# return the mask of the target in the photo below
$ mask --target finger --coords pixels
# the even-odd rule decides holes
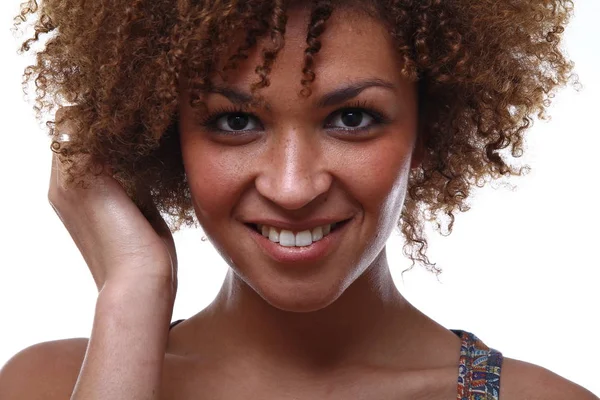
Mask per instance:
[[[166,241],[167,245],[174,247],[174,243],[171,231],[168,225],[160,213],[150,193],[150,191],[146,186],[141,183],[136,183],[136,199],[140,210],[163,241]]]

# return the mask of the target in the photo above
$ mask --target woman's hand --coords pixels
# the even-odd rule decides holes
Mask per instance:
[[[144,215],[129,197],[121,185],[104,169],[101,175],[86,177],[86,188],[66,186],[65,177],[66,166],[61,163],[57,154],[53,152],[51,177],[48,194],[49,201],[67,229],[85,260],[100,291],[106,282],[118,284],[137,283],[148,280],[169,281],[176,292],[177,280],[177,259],[173,238],[167,225],[149,198],[149,194],[140,189],[144,200]],[[68,123],[57,127],[57,132],[71,134]],[[78,156],[75,161],[87,156]]]
[[[92,331],[82,366],[70,400],[93,400],[107,399],[118,400],[147,399],[158,400],[161,396],[161,380],[169,330],[177,288],[177,261],[173,239],[168,227],[150,200],[150,195],[139,187],[136,192],[140,209],[106,167],[102,173],[84,177],[85,187],[66,183],[66,165],[61,163],[58,155],[54,152],[48,198],[82,254],[93,276],[99,291]],[[64,125],[56,127],[59,133],[69,134],[73,131]],[[83,155],[72,161],[81,163]]]

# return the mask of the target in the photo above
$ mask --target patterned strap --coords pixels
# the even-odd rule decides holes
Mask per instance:
[[[500,390],[500,378],[503,356],[500,352],[487,346],[478,338],[473,334],[469,332],[458,330],[451,330],[461,338],[461,349],[458,382],[458,389],[457,400],[499,400]]]

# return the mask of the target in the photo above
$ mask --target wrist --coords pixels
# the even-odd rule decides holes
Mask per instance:
[[[176,283],[167,279],[160,279],[145,277],[143,278],[131,279],[109,280],[105,281],[98,294],[98,299],[103,301],[114,302],[125,305],[129,304],[133,305],[139,303],[145,305],[146,307],[151,305],[155,307],[161,304],[167,305],[173,307],[176,295],[177,287]]]

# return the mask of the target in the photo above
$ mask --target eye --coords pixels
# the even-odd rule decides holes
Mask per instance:
[[[224,114],[217,118],[214,124],[216,128],[220,130],[229,132],[250,131],[258,129],[260,125],[254,117],[248,114],[244,113],[237,112],[235,113],[230,113]]]
[[[327,127],[343,130],[359,130],[366,129],[378,122],[376,117],[375,117],[365,110],[354,108],[349,109],[345,109],[334,113],[330,118]]]

